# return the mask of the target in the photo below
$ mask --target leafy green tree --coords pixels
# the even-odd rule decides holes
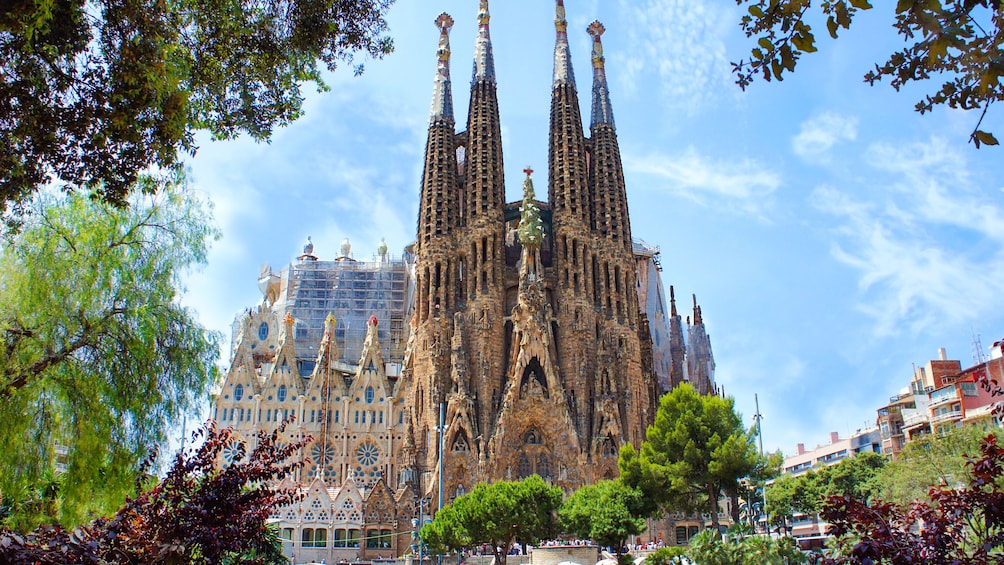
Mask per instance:
[[[879,474],[875,482],[875,495],[882,500],[905,507],[915,501],[929,501],[929,490],[938,487],[955,487],[968,476],[970,460],[980,449],[981,442],[988,433],[993,433],[1000,438],[1004,436],[999,430],[989,432],[980,426],[957,427],[943,435],[927,436],[911,441]]]
[[[273,129],[295,120],[301,114],[303,84],[312,82],[324,90],[320,64],[332,71],[341,63],[351,63],[357,53],[379,58],[393,49],[383,17],[392,0],[225,0],[214,2],[195,0],[140,0],[128,2],[105,0],[14,0],[0,5],[0,119],[0,214],[12,206],[18,210],[32,192],[53,181],[68,189],[87,187],[111,203],[124,205],[141,172],[153,166],[175,167],[179,151],[195,152],[194,133],[206,129],[218,140],[246,134],[257,140],[268,140]]]
[[[745,565],[754,563],[768,565],[786,565],[806,562],[807,558],[799,549],[796,541],[790,537],[774,538],[759,536],[738,535],[732,532],[724,538],[717,530],[708,529],[693,537],[686,552],[687,557],[702,565]]]
[[[1004,450],[999,446],[997,435],[988,434],[980,447],[981,457],[972,461],[964,476],[960,477],[957,485],[936,487],[929,491],[930,502],[917,500],[906,507],[878,500],[866,503],[852,497],[837,496],[829,498],[823,509],[823,516],[831,525],[830,533],[840,541],[836,546],[841,552],[825,560],[829,564],[895,564],[918,563],[976,565],[1000,564],[1004,559],[1004,492],[1000,489],[1004,476]]]
[[[649,503],[646,508],[650,513],[658,507],[664,510],[677,510],[687,512],[698,510],[710,512],[714,526],[718,527],[717,504],[722,494],[737,497],[740,479],[749,475],[757,466],[759,458],[753,443],[753,436],[743,428],[741,418],[734,408],[734,399],[708,395],[700,396],[688,382],[661,397],[654,424],[649,427],[639,452],[629,444],[622,448],[619,461],[621,475],[627,485],[641,489]]]
[[[1004,98],[1004,28],[1004,4],[997,0],[946,0],[931,1],[899,0],[880,3],[880,10],[894,12],[893,30],[904,39],[905,46],[889,56],[888,60],[863,76],[870,85],[886,80],[897,90],[911,83],[933,79],[945,81],[916,104],[916,110],[923,114],[942,104],[966,110],[983,110],[969,138],[977,146],[999,144],[990,132],[979,129],[989,107]],[[810,21],[818,16],[824,20],[829,35],[836,40],[840,28],[848,29],[860,12],[874,8],[869,0],[827,0],[814,4],[808,0],[736,0],[739,5],[748,7],[739,24],[747,36],[757,40],[749,58],[732,63],[740,87],[745,88],[759,76],[768,82],[772,79],[782,80],[783,73],[793,71],[802,54],[817,52],[817,43]]]
[[[685,561],[686,549],[678,546],[666,546],[657,549],[647,556],[643,565],[686,565],[688,561]]]
[[[214,380],[219,337],[206,331],[178,301],[182,275],[205,262],[208,242],[217,236],[206,207],[175,180],[154,196],[141,197],[125,210],[76,194],[63,197],[41,197],[21,232],[0,249],[0,423],[0,493],[9,509],[8,524],[23,532],[44,521],[57,520],[65,526],[77,525],[93,512],[110,512],[119,507],[148,448],[163,443],[166,433],[182,413],[204,397]],[[56,482],[49,478],[57,463],[62,472]]]
[[[505,565],[507,549],[515,542],[523,544],[534,544],[557,533],[556,513],[563,497],[560,488],[548,486],[539,476],[534,475],[521,481],[500,481],[492,484],[480,483],[469,493],[456,499],[453,503],[439,511],[432,522],[424,526],[420,533],[422,540],[432,546],[455,550],[475,545],[486,544],[491,547],[497,564]]]
[[[619,562],[623,546],[631,536],[641,534],[645,529],[645,519],[641,512],[644,507],[642,494],[639,490],[629,487],[621,479],[603,481],[577,489],[564,503],[559,511],[564,531],[570,532],[583,539],[590,539],[602,546],[613,547]]]
[[[820,512],[825,501],[831,496],[844,496],[863,501],[869,500],[876,491],[878,478],[887,461],[885,457],[873,452],[862,452],[831,466],[821,467],[796,476],[788,475],[780,478],[767,487],[766,493],[768,512],[774,524],[781,525],[795,513],[812,514]]]

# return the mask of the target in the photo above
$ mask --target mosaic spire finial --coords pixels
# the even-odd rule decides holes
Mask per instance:
[[[444,12],[434,22],[441,32],[437,54],[438,60],[438,66],[436,76],[434,80],[434,92],[430,120],[443,119],[454,120],[449,65],[451,53],[449,39],[449,33],[454,24],[453,18]]]
[[[488,0],[480,0],[480,5],[478,14],[479,30],[474,53],[474,64],[473,81],[486,80],[495,82],[495,71],[489,24],[490,22],[490,16]]]
[[[593,76],[592,99],[591,128],[601,124],[614,125],[613,115],[608,86],[605,74],[605,60],[602,46],[601,37],[605,30],[604,26],[599,21],[594,21],[588,26],[587,31],[593,40],[592,55]]]
[[[563,0],[556,0],[556,13],[555,18],[556,42],[554,56],[554,86],[565,84],[570,84],[574,87],[575,82],[570,59],[569,48],[567,33],[567,21],[565,18],[565,10]]]

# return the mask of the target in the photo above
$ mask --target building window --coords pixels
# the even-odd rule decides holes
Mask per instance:
[[[347,547],[347,529],[337,529],[334,533],[334,547],[339,548],[343,548]]]
[[[380,548],[379,530],[367,530],[366,535],[366,547],[370,549]]]
[[[242,399],[244,390],[242,384],[237,384],[234,389],[234,399],[235,401],[239,401]]]
[[[313,529],[309,528],[303,528],[301,538],[303,548],[322,548],[326,547],[327,531],[325,528],[317,528]]]
[[[258,329],[258,334],[259,340],[264,340],[268,337],[269,329],[267,322],[262,322]]]
[[[676,545],[685,545],[687,542],[687,528],[684,526],[680,526],[675,528],[676,538]]]
[[[348,534],[347,547],[356,548],[360,547],[360,529],[349,529]]]
[[[294,529],[292,528],[282,528],[280,535],[281,539],[285,541],[292,541],[293,537]]]
[[[280,385],[277,395],[278,401],[283,402],[286,400],[287,394],[287,389],[285,385]]]
[[[365,391],[365,395],[366,403],[372,403],[374,399],[375,395],[375,391],[374,391],[373,387],[367,387]]]

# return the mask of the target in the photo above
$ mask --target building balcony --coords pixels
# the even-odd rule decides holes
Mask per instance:
[[[930,420],[931,424],[941,423],[946,421],[961,420],[963,415],[961,409],[956,409],[945,412],[938,414],[933,415]]]
[[[930,399],[929,408],[931,409],[949,402],[958,401],[958,394],[954,386],[951,390],[943,393],[932,393]]]
[[[917,427],[923,426],[929,424],[929,416],[925,413],[917,413],[904,418],[903,429],[908,432]]]

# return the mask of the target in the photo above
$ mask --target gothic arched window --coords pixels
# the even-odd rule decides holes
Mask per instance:
[[[526,478],[532,475],[533,471],[529,460],[526,454],[521,454],[519,460],[517,472],[519,478],[521,479]]]

